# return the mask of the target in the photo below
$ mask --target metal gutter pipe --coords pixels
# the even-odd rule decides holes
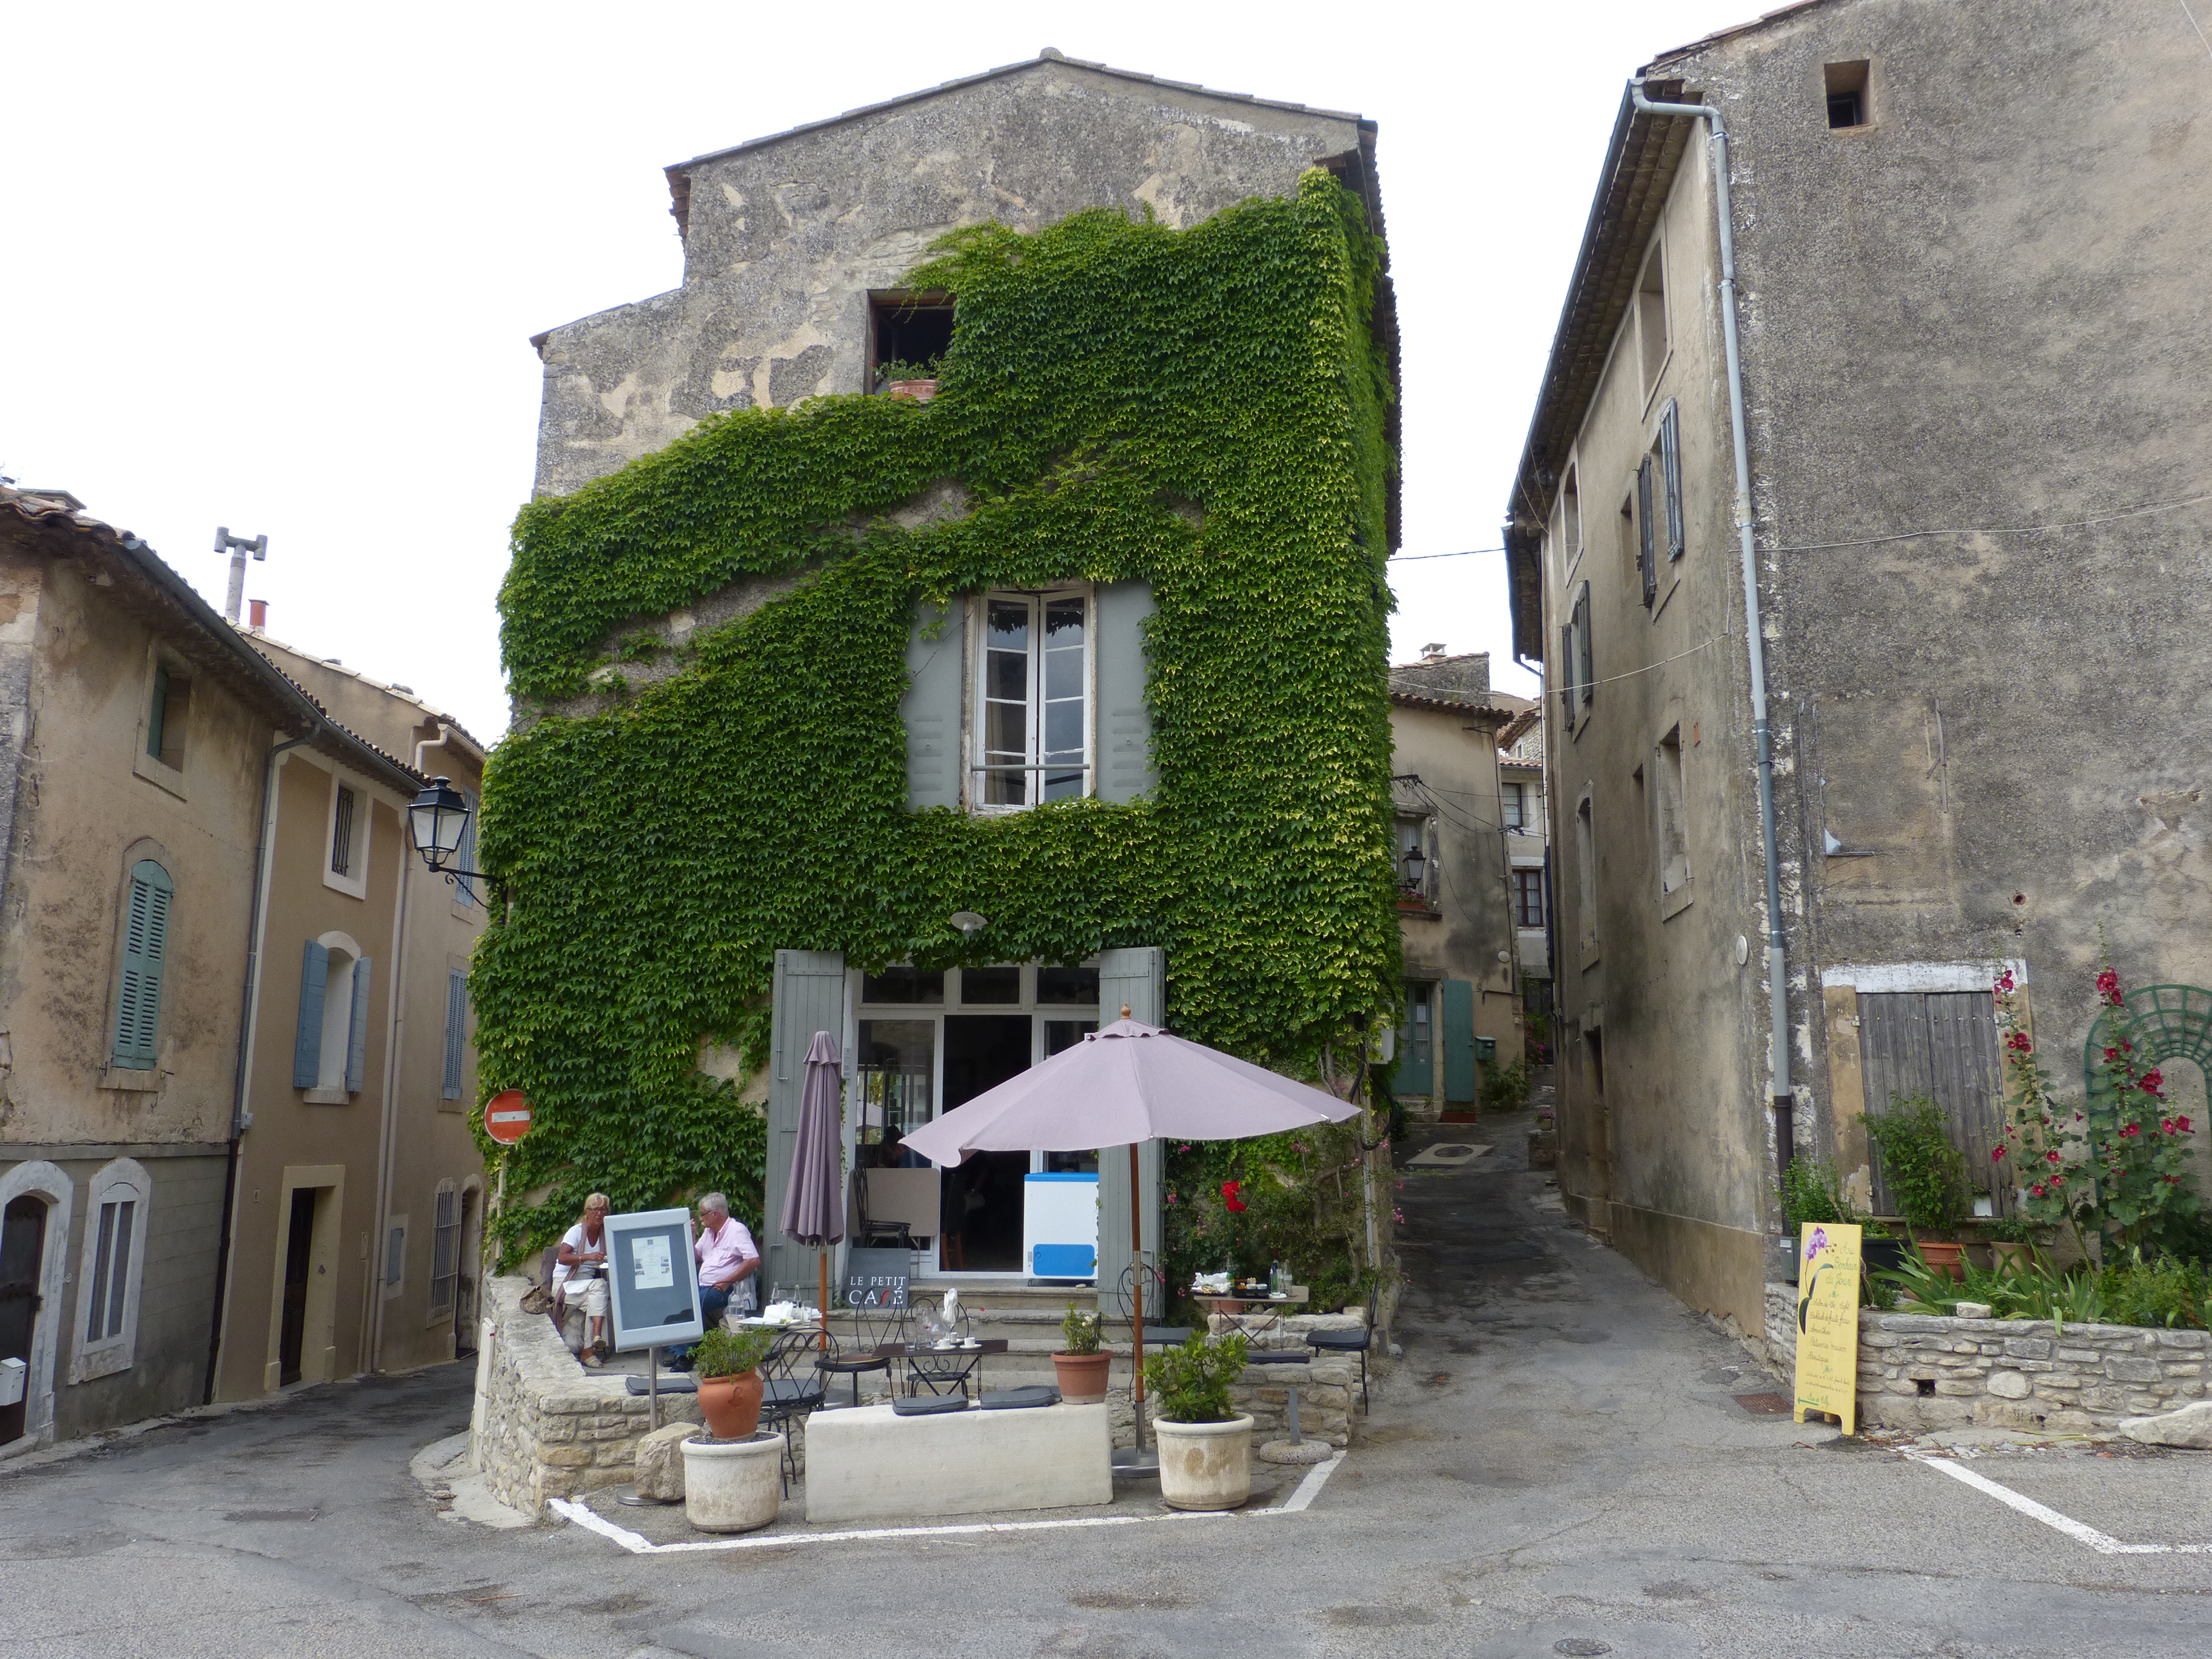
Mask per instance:
[[[1704,118],[1710,127],[1709,155],[1714,184],[1721,272],[1720,295],[1733,443],[1735,523],[1738,532],[1746,619],[1747,650],[1757,759],[1767,919],[1766,969],[1769,981],[1771,1091],[1774,1117],[1778,1173],[1785,1175],[1794,1141],[1794,1106],[1789,1037],[1787,965],[1779,883],[1771,729],[1768,708],[1754,540],[1754,527],[1738,325],[1726,130],[1722,112],[1713,105],[1655,102],[1645,97],[1642,76],[1629,82],[1633,107],[1647,114]]]

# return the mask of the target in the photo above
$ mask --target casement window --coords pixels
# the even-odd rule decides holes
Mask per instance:
[[[366,787],[336,776],[332,777],[325,842],[324,884],[355,897],[366,898],[372,799]]]
[[[1671,398],[1662,410],[1655,454],[1659,465],[1660,491],[1663,507],[1663,546],[1668,562],[1680,558],[1686,548],[1686,532],[1680,442],[1679,404]]]
[[[1516,868],[1513,872],[1517,927],[1523,929],[1541,929],[1546,926],[1544,900],[1544,872],[1540,868]]]
[[[1566,470],[1560,494],[1559,556],[1556,562],[1559,576],[1562,580],[1571,572],[1581,554],[1583,531],[1579,497],[1577,467],[1571,463]]]
[[[1408,983],[1407,989],[1403,1024],[1399,1040],[1396,1067],[1392,1079],[1393,1091],[1401,1096],[1428,1096],[1434,1090],[1434,1024],[1437,988],[1433,983]]]
[[[1431,907],[1436,905],[1440,887],[1438,842],[1433,819],[1425,817],[1399,818],[1396,822],[1397,879],[1401,895],[1417,898]]]
[[[1523,784],[1518,781],[1503,781],[1500,786],[1501,813],[1503,826],[1509,830],[1517,830],[1525,827],[1526,805]]]
[[[1580,944],[1584,955],[1595,951],[1599,942],[1596,919],[1597,886],[1592,800],[1586,793],[1577,805],[1575,820],[1575,834]]]
[[[115,1067],[150,1071],[158,1066],[158,1038],[167,939],[174,891],[173,881],[161,864],[142,860],[132,867],[125,906],[120,968],[111,1059]]]
[[[1634,495],[1636,558],[1644,608],[1652,609],[1657,600],[1660,563],[1678,561],[1685,551],[1686,536],[1680,449],[1679,404],[1671,398],[1662,409],[1656,435],[1638,469]]]
[[[459,1101],[463,1092],[468,1002],[466,975],[464,969],[449,968],[441,1099]]]
[[[1650,610],[1656,599],[1656,556],[1654,515],[1655,476],[1656,470],[1652,455],[1647,454],[1638,467],[1636,489],[1636,510],[1638,565],[1642,605]]]
[[[978,594],[918,606],[908,649],[908,684],[900,708],[908,738],[908,806],[1002,812],[1091,795],[1111,803],[1131,800],[1157,787],[1146,693],[1145,631],[1153,606],[1148,585],[1133,582]]]
[[[142,1164],[124,1158],[102,1167],[90,1182],[80,1273],[76,1352],[70,1364],[70,1381],[82,1382],[130,1368],[135,1362],[135,1340],[138,1320],[151,1182]]]
[[[429,1292],[429,1312],[433,1322],[453,1315],[458,1280],[460,1226],[459,1195],[452,1178],[441,1181],[435,1193],[434,1247]]]
[[[183,769],[191,697],[191,680],[177,668],[157,660],[154,672],[146,723],[145,752],[149,758],[176,771]]]
[[[977,799],[984,807],[1013,807],[1080,797],[1090,793],[1089,604],[1085,594],[992,594],[984,597],[975,720]]]
[[[294,1086],[308,1091],[307,1103],[343,1104],[362,1089],[364,1078],[373,971],[371,960],[358,955],[343,935],[326,935],[321,939],[305,942],[295,1045]]]
[[[1563,720],[1569,729],[1572,728],[1576,702],[1575,661],[1575,634],[1571,621],[1560,630],[1559,654],[1556,668]]]
[[[1636,298],[1636,315],[1644,398],[1647,404],[1656,390],[1670,352],[1669,319],[1665,292],[1663,246],[1655,241],[1639,276]]]
[[[1593,702],[1595,680],[1589,583],[1586,580],[1580,584],[1572,613],[1577,668],[1577,700],[1579,708],[1586,710]]]

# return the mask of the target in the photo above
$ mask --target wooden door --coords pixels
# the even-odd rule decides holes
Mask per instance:
[[[301,1381],[307,1297],[312,1264],[317,1188],[302,1188],[293,1190],[288,1227],[279,1354],[279,1386],[286,1386]]]
[[[39,1291],[48,1211],[45,1200],[28,1194],[10,1200],[0,1219],[0,1358],[23,1360],[27,1371],[23,1399],[0,1409],[0,1445],[21,1437],[25,1434],[34,1380],[27,1375],[42,1299]]]

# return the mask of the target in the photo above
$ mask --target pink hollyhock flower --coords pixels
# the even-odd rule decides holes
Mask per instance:
[[[2174,1120],[2180,1133],[2190,1133],[2191,1129],[2191,1120],[2186,1115],[2178,1117]]]
[[[2060,1153],[2054,1149],[2045,1153],[2046,1161],[2055,1164],[2061,1161]]]
[[[2014,1031],[2007,1039],[2007,1046],[2014,1051],[2024,1054],[2029,1052],[2032,1047],[2031,1042],[2025,1032]]]
[[[2140,1084],[2144,1091],[2155,1095],[2159,1092],[2162,1084],[2162,1073],[2154,1067],[2143,1074],[2140,1080]]]
[[[1999,993],[2009,993],[2014,989],[2014,977],[2009,969],[2005,969],[1995,982],[1995,988]]]
[[[2122,1000],[2116,971],[2107,969],[2098,974],[2095,982],[2098,989],[2106,1002],[2110,1006],[2119,1006]]]
[[[2001,1144],[1992,1149],[1991,1158],[1993,1162],[2001,1161],[2004,1158],[2007,1153],[2007,1148]]]
[[[2139,1125],[2129,1124],[2123,1127],[2119,1131],[2120,1138],[2130,1138],[2138,1136],[2141,1132]]]

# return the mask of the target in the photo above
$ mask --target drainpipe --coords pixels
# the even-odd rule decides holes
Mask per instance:
[[[212,1403],[217,1384],[225,1314],[242,1136],[251,1120],[246,1106],[257,1018],[260,948],[265,927],[270,862],[273,856],[275,782],[279,760],[287,751],[310,742],[322,728],[319,723],[305,734],[272,746],[266,759],[253,872],[242,1009],[228,1144],[222,1215],[220,1228],[210,1343],[203,1403]]]
[[[1738,328],[1726,128],[1721,110],[1711,104],[1659,103],[1646,98],[1641,76],[1629,82],[1634,108],[1650,114],[1705,118],[1709,126],[1709,156],[1714,184],[1721,271],[1720,293],[1733,445],[1735,522],[1739,540],[1746,621],[1746,641],[1757,758],[1767,921],[1766,969],[1769,983],[1771,1087],[1778,1175],[1786,1172],[1795,1137],[1788,1022],[1786,962],[1773,785],[1773,760],[1754,544],[1754,526]]]

